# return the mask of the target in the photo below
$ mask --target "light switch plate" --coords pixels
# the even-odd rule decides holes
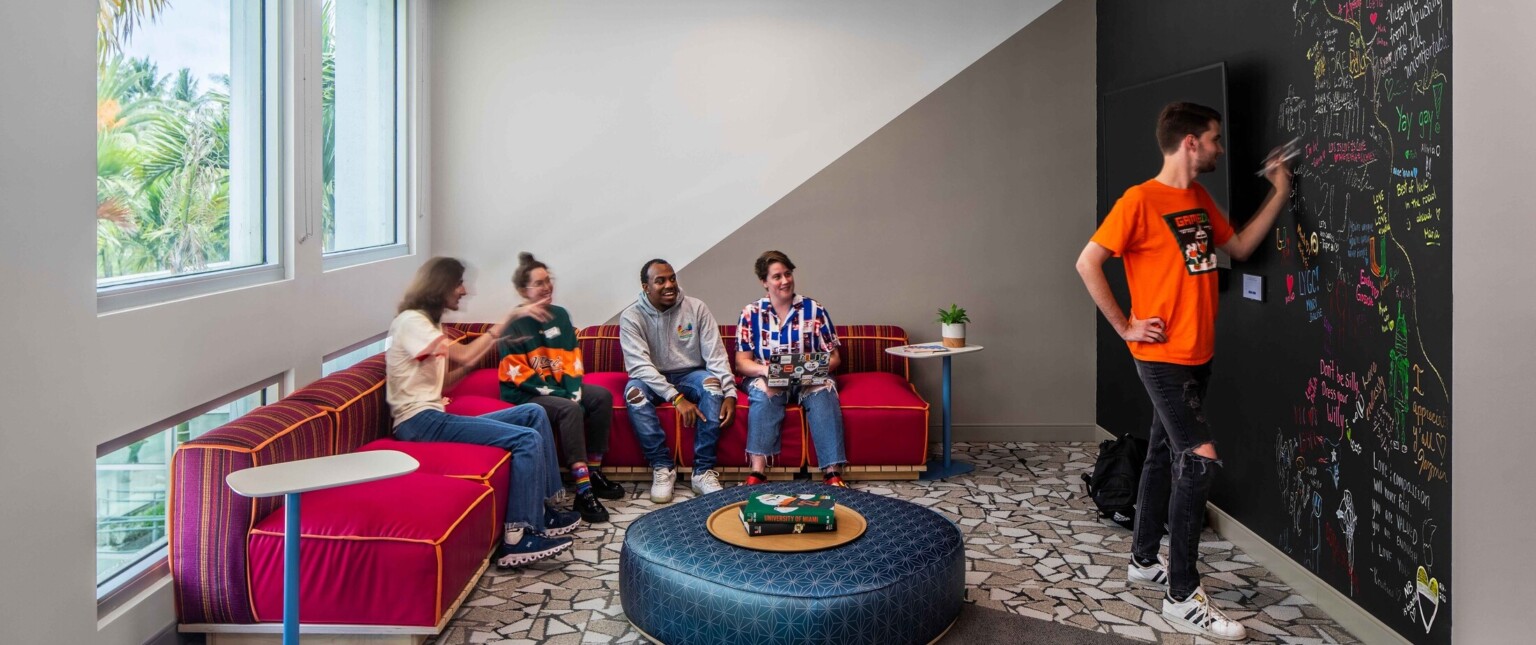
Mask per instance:
[[[1243,274],[1243,296],[1244,298],[1261,302],[1264,300],[1264,279],[1262,275]]]

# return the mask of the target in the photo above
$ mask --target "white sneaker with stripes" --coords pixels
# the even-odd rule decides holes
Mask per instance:
[[[1171,624],[1192,629],[1207,637],[1223,640],[1242,640],[1246,638],[1246,628],[1236,621],[1230,619],[1218,609],[1212,605],[1202,587],[1198,587],[1184,602],[1176,602],[1165,596],[1162,609],[1162,617]]]
[[[1155,564],[1144,567],[1138,565],[1133,557],[1127,568],[1127,578],[1129,582],[1139,584],[1153,586],[1166,586],[1168,579],[1168,562],[1166,556],[1159,554]]]

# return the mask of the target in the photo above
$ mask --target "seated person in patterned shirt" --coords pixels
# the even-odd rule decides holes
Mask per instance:
[[[549,305],[550,320],[543,321],[530,317],[519,318],[508,324],[498,344],[501,399],[514,404],[535,403],[544,409],[555,429],[576,490],[573,508],[589,523],[606,522],[610,515],[598,499],[622,499],[625,489],[603,477],[599,469],[608,446],[612,417],[612,394],[602,387],[582,383],[584,368],[576,331],[566,310],[559,306]],[[554,294],[554,282],[546,265],[527,252],[519,254],[519,264],[511,278],[525,306],[540,302],[551,302]]]
[[[784,253],[775,250],[765,252],[756,260],[754,269],[766,292],[766,296],[743,309],[738,325],[736,370],[744,376],[751,405],[748,418],[747,452],[752,472],[745,481],[747,485],[766,482],[764,472],[769,457],[781,451],[781,432],[786,407],[794,394],[804,409],[826,484],[846,487],[840,476],[841,467],[846,463],[841,409],[835,384],[832,380],[804,388],[769,387],[765,378],[768,372],[767,360],[772,356],[785,353],[829,352],[829,372],[835,371],[841,361],[838,338],[827,310],[814,300],[795,293],[794,264]]]

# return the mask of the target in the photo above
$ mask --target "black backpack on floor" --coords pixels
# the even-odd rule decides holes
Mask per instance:
[[[1097,506],[1100,517],[1109,519],[1127,529],[1132,529],[1142,467],[1146,457],[1147,446],[1145,441],[1128,434],[1120,438],[1101,442],[1099,447],[1100,451],[1091,474],[1083,474],[1082,478],[1087,486],[1087,492]]]

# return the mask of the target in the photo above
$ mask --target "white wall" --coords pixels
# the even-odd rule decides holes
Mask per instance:
[[[175,620],[166,586],[98,627],[95,586],[94,465],[99,444],[274,375],[287,375],[290,385],[318,378],[322,356],[386,329],[400,292],[421,259],[414,255],[322,274],[319,235],[296,247],[290,280],[97,317],[95,270],[95,3],[85,2],[0,3],[0,166],[0,334],[9,345],[0,382],[0,492],[0,514],[7,528],[0,533],[0,639],[8,643],[88,643],[138,645]],[[318,178],[318,144],[315,160],[294,159],[296,175]],[[311,75],[309,107],[318,116],[318,75]],[[318,137],[318,118],[302,126]],[[318,48],[317,32],[305,36]]]
[[[433,121],[436,253],[461,257],[479,269],[462,317],[475,320],[496,319],[516,300],[509,283],[518,250],[531,250],[551,265],[561,284],[557,298],[581,325],[606,321],[636,296],[642,262],[659,255],[682,267],[1054,5],[1057,0],[992,0],[958,3],[905,0],[822,2],[741,1],[709,3],[664,0],[596,3],[441,0],[434,9],[433,93],[439,116]]]
[[[1536,447],[1530,402],[1536,379],[1529,360],[1536,355],[1536,300],[1532,299],[1536,270],[1529,252],[1536,235],[1536,221],[1528,194],[1532,152],[1536,147],[1536,130],[1529,126],[1528,108],[1536,103],[1536,85],[1531,82],[1536,53],[1524,30],[1536,22],[1536,5],[1526,0],[1483,0],[1457,3],[1453,14],[1452,115],[1455,160],[1453,171],[1455,224],[1453,232],[1453,384],[1452,520],[1457,532],[1452,546],[1455,586],[1449,590],[1453,639],[1459,643],[1512,643],[1532,640],[1529,617],[1531,594],[1522,583],[1536,577],[1531,541],[1536,534],[1536,515],[1530,514],[1530,492],[1536,483],[1530,463]]]

